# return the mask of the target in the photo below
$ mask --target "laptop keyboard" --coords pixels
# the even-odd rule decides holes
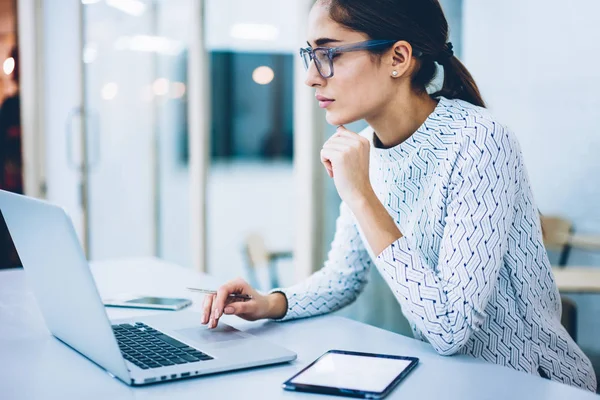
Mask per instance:
[[[128,324],[112,325],[113,330],[124,358],[143,369],[150,369],[208,360],[212,360],[212,357],[193,348],[167,335],[144,324],[139,322],[132,325]]]

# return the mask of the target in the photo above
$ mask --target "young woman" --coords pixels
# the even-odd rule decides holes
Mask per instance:
[[[318,0],[310,13],[308,47],[300,51],[308,71],[306,84],[315,89],[316,98],[327,113],[327,122],[340,128],[324,145],[320,156],[343,201],[332,246],[326,266],[299,285],[262,295],[240,279],[226,284],[205,300],[203,323],[214,329],[222,313],[237,315],[248,320],[267,318],[282,320],[307,317],[334,311],[351,303],[366,285],[368,269],[374,264],[393,291],[413,329],[415,337],[430,343],[440,355],[464,354],[593,391],[597,385],[591,363],[560,324],[561,302],[543,243],[538,212],[516,137],[487,111],[472,76],[454,55],[448,39],[448,24],[437,0]],[[431,95],[426,91],[436,75],[436,63],[444,68],[443,89]],[[370,127],[358,135],[345,129],[343,125],[363,119]],[[227,303],[228,293],[252,294],[252,301]]]

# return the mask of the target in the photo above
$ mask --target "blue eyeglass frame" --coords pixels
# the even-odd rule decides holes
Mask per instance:
[[[333,61],[333,57],[337,54],[349,52],[373,49],[382,48],[391,45],[399,40],[367,40],[367,41],[355,43],[337,47],[331,47],[301,48],[299,51],[300,55],[304,62],[305,69],[309,70],[310,63],[306,62],[305,54],[308,54],[309,60],[314,62],[318,72],[324,79],[328,79],[334,76]],[[322,70],[321,61],[315,56],[315,52],[322,52],[326,54],[328,59],[330,70],[330,74],[328,75],[323,74]],[[414,50],[414,55],[418,57],[422,54],[419,50]]]

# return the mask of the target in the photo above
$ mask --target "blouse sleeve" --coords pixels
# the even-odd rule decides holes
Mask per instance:
[[[340,207],[340,215],[336,222],[336,232],[324,267],[299,284],[285,289],[275,289],[270,292],[284,293],[288,304],[286,315],[280,321],[313,316],[335,311],[353,302],[362,291],[367,282],[368,273],[372,262],[357,229],[355,219],[347,205],[343,202]]]
[[[406,315],[440,354],[449,355],[456,353],[466,344],[472,332],[481,328],[485,318],[485,310],[496,285],[508,244],[508,237],[515,212],[515,199],[519,188],[518,177],[521,172],[520,157],[517,144],[506,131],[497,128],[482,135],[476,134],[463,143],[450,180],[444,229],[437,262],[427,261],[411,236],[401,238],[387,248],[377,257],[376,262],[393,280],[392,288]]]

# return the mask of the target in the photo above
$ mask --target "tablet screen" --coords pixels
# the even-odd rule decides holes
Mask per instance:
[[[327,353],[314,364],[290,381],[292,384],[321,386],[347,389],[378,393],[382,392],[411,364],[411,360],[392,358],[386,358],[338,353]]]

